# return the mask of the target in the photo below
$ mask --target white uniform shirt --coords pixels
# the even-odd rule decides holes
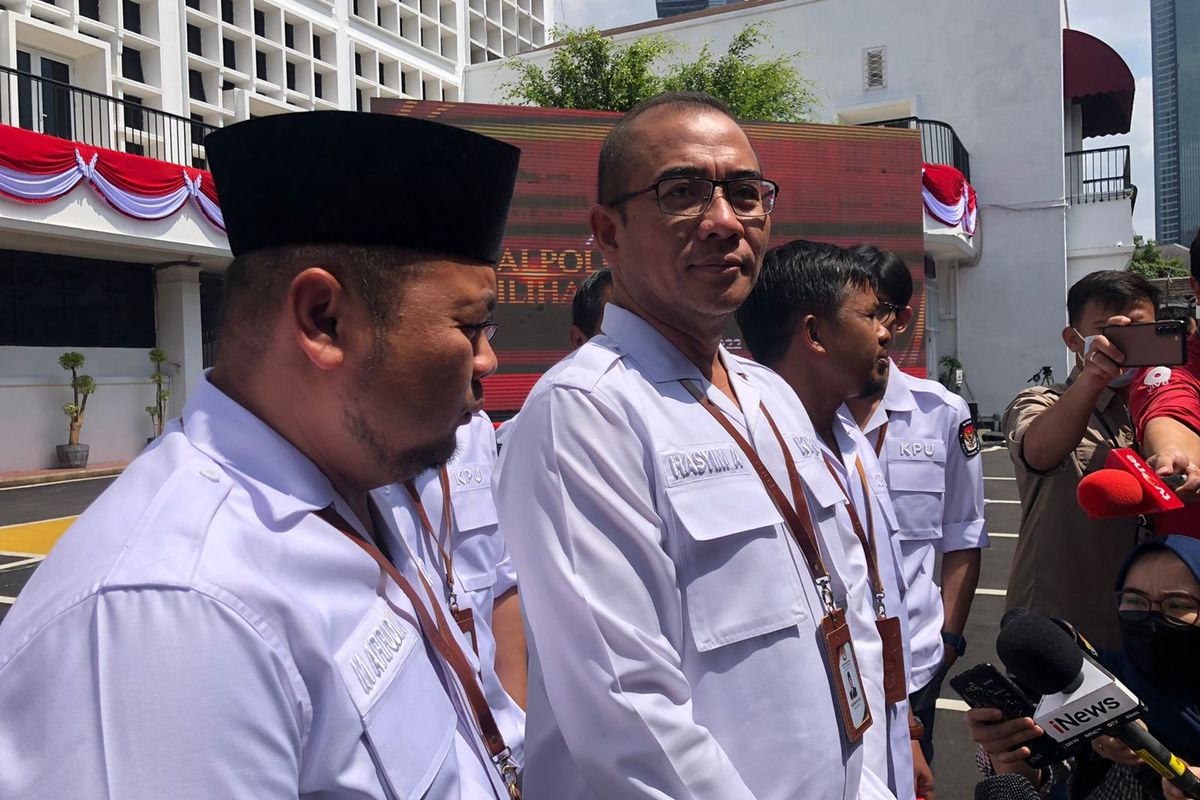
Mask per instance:
[[[870,494],[870,511],[874,526],[878,568],[885,593],[886,613],[899,620],[904,648],[904,668],[906,682],[911,676],[910,634],[904,588],[900,581],[900,561],[893,535],[897,522],[886,484],[883,470],[871,447],[858,428],[846,407],[842,405],[833,429],[842,458],[840,462],[829,452],[840,482],[848,489],[865,531],[869,530],[862,482],[857,472],[856,459],[861,458]],[[879,725],[868,731],[865,744],[868,762],[879,774],[887,774],[889,786],[900,800],[914,800],[914,769],[909,731],[909,704],[907,698],[887,706],[886,726]],[[855,640],[864,642],[863,652],[875,659],[882,670],[882,641],[878,638],[873,615],[869,621],[862,615],[849,618]],[[882,704],[882,674],[880,670],[878,687],[871,683],[867,691],[879,691],[879,698],[872,698],[873,708]],[[871,627],[860,630],[868,621]],[[878,762],[880,758],[886,759],[883,765]]]
[[[696,368],[645,321],[610,303],[601,335],[579,349],[568,364],[535,387],[502,454],[497,499],[502,527],[519,572],[531,651],[525,782],[527,799],[671,797],[721,800],[892,797],[881,778],[862,767],[862,748],[845,746],[816,626],[825,614],[802,556],[767,493],[739,447],[678,380],[691,379],[746,436],[786,494],[791,495],[783,458],[795,459],[834,579],[835,595],[845,601],[841,565],[846,559],[835,513],[845,500],[822,464],[807,416],[789,387],[771,371],[721,351],[742,409],[702,378]],[[759,407],[760,397],[779,425],[792,452],[782,453]]]
[[[456,596],[459,607],[472,609],[482,687],[504,739],[519,764],[522,760],[525,713],[504,690],[495,671],[496,644],[491,624],[496,599],[517,586],[516,572],[499,529],[497,514],[492,494],[492,475],[497,453],[491,420],[481,412],[457,430],[457,450],[447,465],[454,526],[451,537]],[[445,588],[445,566],[440,552],[430,540],[404,486],[395,483],[371,493],[380,507],[390,510],[398,534],[404,537],[403,543],[389,532],[388,546],[393,555],[410,552],[423,561],[433,586]],[[413,480],[431,524],[441,536],[443,494],[437,470],[428,470]]]
[[[912,692],[924,687],[934,676],[942,663],[944,647],[941,637],[944,605],[934,576],[936,553],[987,547],[989,543],[984,518],[982,457],[966,455],[959,439],[960,425],[971,418],[965,401],[936,382],[915,378],[904,373],[892,362],[884,398],[863,431],[874,447],[882,424],[888,422],[885,441],[880,455],[898,523],[897,535],[912,638]]]
[[[0,798],[210,799],[215,798],[493,798],[500,782],[479,741],[458,687],[417,628],[411,605],[369,556],[310,512],[334,504],[348,520],[354,516],[315,465],[255,416],[204,380],[193,393],[182,416],[68,530],[25,588],[0,631]],[[384,585],[396,609],[395,613],[379,593]]]

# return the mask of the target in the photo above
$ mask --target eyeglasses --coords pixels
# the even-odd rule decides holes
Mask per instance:
[[[493,339],[499,327],[499,322],[490,320],[483,323],[470,325],[459,325],[460,329],[466,334],[468,338],[473,344],[477,343],[481,335],[489,341]]]
[[[646,193],[655,192],[659,208],[663,213],[674,216],[691,217],[703,215],[710,208],[718,186],[722,188],[726,199],[738,217],[760,217],[771,214],[778,194],[778,186],[774,181],[758,178],[740,178],[725,180],[717,180],[695,177],[672,177],[663,179],[648,187],[621,195],[606,204],[611,209],[633,198]]]
[[[1186,593],[1167,593],[1160,601],[1154,601],[1146,594],[1137,590],[1127,589],[1117,593],[1118,603],[1118,613],[1121,618],[1130,621],[1140,621],[1146,619],[1154,606],[1158,606],[1165,620],[1171,624],[1184,627],[1195,625],[1200,618],[1200,599]]]
[[[897,318],[899,313],[904,307],[878,298],[878,305],[874,317],[876,321],[885,326],[889,324]]]

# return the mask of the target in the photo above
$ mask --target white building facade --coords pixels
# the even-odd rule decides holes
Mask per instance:
[[[977,226],[972,236],[925,215],[926,339],[930,376],[937,376],[940,357],[956,357],[963,363],[966,383],[961,391],[983,416],[998,414],[1034,373],[1049,364],[1060,381],[1071,367],[1058,333],[1065,324],[1065,298],[1068,285],[1094,269],[1127,268],[1132,250],[1132,207],[1136,194],[1130,178],[1128,148],[1104,148],[1098,134],[1128,132],[1133,83],[1127,66],[1106,44],[1070,29],[1066,1],[927,0],[917,6],[885,0],[752,0],[744,3],[605,32],[619,41],[660,33],[695,53],[708,41],[718,53],[747,23],[766,22],[777,53],[800,53],[798,71],[817,86],[821,103],[813,121],[844,124],[890,123],[922,128],[926,162],[951,164],[964,172],[978,192]],[[513,77],[500,61],[467,68],[463,99],[469,102],[500,102],[500,85]],[[545,64],[549,48],[522,57]]]
[[[320,109],[369,110],[375,98],[460,101],[464,66],[496,60],[543,45],[553,21],[552,0],[37,0],[0,0],[0,124],[56,138],[50,149],[61,149],[59,140],[75,141],[79,176],[59,173],[75,187],[49,201],[23,202],[4,186],[32,186],[29,173],[13,168],[0,148],[0,241],[0,373],[0,472],[55,467],[55,445],[67,442],[68,421],[61,407],[71,400],[68,375],[56,363],[62,351],[80,351],[99,387],[89,400],[80,441],[90,444],[92,464],[128,460],[144,446],[153,429],[145,409],[155,398],[147,352],[157,346],[167,350],[171,416],[179,413],[191,386],[211,360],[221,273],[231,258],[223,231],[203,209],[195,172],[207,168],[202,138],[212,128],[263,115]],[[101,166],[120,159],[106,151],[146,156],[183,173],[177,209],[156,219],[136,218],[105,194]]]

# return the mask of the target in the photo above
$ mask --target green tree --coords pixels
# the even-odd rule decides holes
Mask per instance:
[[[817,102],[813,84],[800,76],[792,63],[798,55],[765,57],[752,52],[770,41],[762,24],[749,24],[733,38],[723,56],[715,55],[710,44],[706,44],[694,60],[660,66],[657,62],[679,51],[676,44],[657,34],[621,44],[605,37],[594,27],[579,29],[557,26],[552,30],[557,43],[549,63],[544,69],[523,58],[510,59],[507,66],[518,74],[515,80],[501,85],[505,102],[546,107],[623,111],[662,91],[705,91],[725,101],[739,118],[769,121],[801,121],[810,117]]]
[[[507,66],[518,73],[516,79],[501,86],[505,101],[517,104],[559,108],[613,111],[626,111],[644,99],[661,91],[662,81],[653,71],[654,63],[675,49],[675,45],[658,35],[641,38],[623,45],[603,36],[594,26],[578,29],[555,25],[551,33],[557,44],[546,69],[523,59],[510,59]]]
[[[675,64],[670,68],[663,89],[674,91],[703,91],[721,99],[728,104],[738,118],[769,121],[798,122],[810,119],[817,102],[813,84],[799,75],[793,63],[799,54],[765,57],[754,52],[759,46],[770,42],[763,24],[747,24],[731,41],[725,53],[718,58],[713,53],[710,43],[706,43],[694,61]]]
[[[1165,258],[1159,250],[1154,240],[1146,240],[1135,234],[1134,243],[1135,248],[1130,267],[1131,271],[1139,274],[1148,279],[1168,277],[1186,277],[1190,275],[1189,270],[1180,259],[1170,258]]]

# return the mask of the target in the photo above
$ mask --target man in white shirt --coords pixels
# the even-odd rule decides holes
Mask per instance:
[[[874,390],[873,378],[892,338],[881,322],[886,312],[875,296],[873,273],[855,254],[836,245],[799,240],[772,249],[765,258],[762,275],[746,303],[737,311],[737,320],[749,350],[758,361],[777,371],[794,390],[812,421],[827,466],[848,496],[846,526],[855,531],[869,560],[865,602],[876,614],[849,617],[872,706],[887,709],[886,723],[869,729],[864,741],[866,763],[889,780],[889,785],[899,798],[933,797],[932,779],[916,741],[911,740],[908,692],[909,663],[907,617],[897,558],[890,533],[897,525],[878,460],[844,409],[847,398]],[[889,629],[900,636],[898,641],[883,635]]]
[[[519,572],[531,652],[525,783],[528,798],[710,798],[714,800],[892,797],[882,778],[863,766],[860,736],[870,722],[852,649],[844,643],[847,559],[836,511],[846,500],[820,460],[807,417],[779,376],[720,348],[722,328],[754,284],[765,251],[776,187],[767,179],[747,138],[723,104],[704,94],[661,95],[630,111],[605,139],[599,165],[599,202],[590,213],[594,236],[613,272],[613,300],[605,310],[603,331],[535,387],[502,454],[497,496],[500,521]]]
[[[477,733],[495,727],[453,627],[438,624],[449,614],[438,597],[425,592],[415,563],[399,552],[387,561],[386,521],[368,491],[447,461],[455,450],[455,431],[481,406],[481,379],[497,366],[485,334],[496,292],[494,273],[519,157],[516,147],[430,121],[348,112],[314,112],[263,117],[215,132],[205,140],[235,261],[228,270],[219,360],[191,394],[183,413],[69,529],[20,595],[0,631],[0,797],[207,800],[214,798],[498,798],[506,795],[503,751]]]
[[[501,532],[492,493],[492,478],[497,455],[494,432],[490,419],[481,410],[472,416],[471,422],[458,428],[456,454],[441,468],[425,471],[412,480],[376,489],[371,495],[379,507],[390,512],[394,520],[396,537],[389,526],[388,540],[394,552],[408,552],[422,564],[432,584],[441,592],[454,618],[473,647],[485,695],[517,763],[522,762],[527,668],[527,653],[515,570]]]
[[[982,548],[990,546],[985,524],[983,476],[979,437],[965,401],[939,383],[909,376],[888,358],[872,391],[846,403],[883,465],[899,527],[894,534],[899,549],[913,653],[910,701],[923,728],[922,749],[928,761],[933,760],[933,732],[937,701],[944,678],[966,647],[964,632],[979,577]],[[912,280],[907,265],[894,254],[864,244],[854,249],[875,275],[884,323],[893,337],[905,331],[912,317]],[[941,554],[940,580],[934,581],[937,553]]]

